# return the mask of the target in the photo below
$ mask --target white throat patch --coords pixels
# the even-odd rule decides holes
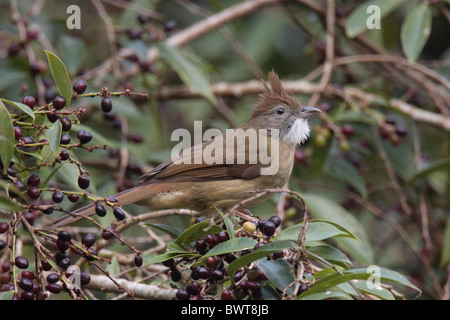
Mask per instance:
[[[310,134],[310,130],[306,119],[301,119],[299,118],[293,123],[289,131],[286,133],[285,138],[286,141],[291,144],[294,145],[300,144],[307,140]]]

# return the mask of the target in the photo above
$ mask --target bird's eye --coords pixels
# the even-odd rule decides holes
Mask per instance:
[[[278,109],[277,107],[276,114],[279,115],[283,115],[285,111],[284,108],[280,107]]]

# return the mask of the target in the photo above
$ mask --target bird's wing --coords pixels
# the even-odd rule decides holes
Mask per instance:
[[[251,147],[250,143],[244,139],[236,138],[231,146],[231,138],[223,135],[209,141],[192,147],[182,152],[179,157],[174,157],[162,163],[151,171],[141,177],[141,183],[147,184],[160,182],[187,181],[193,182],[200,181],[242,179],[251,179],[259,176],[261,170],[264,166],[256,155],[258,154],[258,150]],[[213,157],[218,154],[216,161],[209,163],[204,159],[211,155]]]

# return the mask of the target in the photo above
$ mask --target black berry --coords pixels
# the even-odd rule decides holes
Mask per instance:
[[[47,279],[46,277],[48,283],[55,283],[59,281],[60,279],[59,275],[56,273],[50,273],[47,277]]]
[[[114,236],[114,234],[110,231],[114,231],[115,230],[110,227],[106,228],[106,230],[103,230],[101,234],[101,237],[106,240],[109,240],[113,238]]]
[[[67,117],[62,117],[60,120],[60,121],[62,125],[62,131],[68,131],[70,130],[72,125],[71,120]]]
[[[68,242],[71,241],[72,237],[71,233],[65,230],[63,230],[58,233],[58,239],[64,242]]]
[[[60,191],[58,190],[53,193],[52,198],[53,202],[58,203],[62,202],[64,197],[64,194]]]
[[[77,202],[79,199],[79,195],[77,194],[69,194],[68,197],[69,201],[73,202]]]
[[[50,122],[55,123],[59,118],[60,120],[60,115],[57,113],[55,109],[51,109],[48,113],[47,111],[47,117]]]
[[[26,278],[22,278],[20,282],[19,283],[19,287],[25,291],[31,291],[33,288],[33,283],[30,279]]]
[[[134,261],[134,262],[137,267],[141,267],[143,264],[143,260],[142,256],[139,255],[135,256]]]
[[[62,149],[60,153],[60,155],[59,155],[61,160],[64,161],[68,160],[70,158],[70,154],[68,150],[64,149]]]
[[[87,189],[89,187],[90,183],[89,177],[85,175],[80,175],[78,179],[78,186],[82,189]]]
[[[59,284],[55,283],[49,283],[46,288],[47,288],[48,291],[52,293],[57,294],[61,292],[61,286]]]
[[[24,269],[28,268],[28,260],[22,256],[17,256],[15,259],[15,263],[16,267],[21,268],[19,269]]]
[[[170,274],[172,281],[177,282],[181,280],[182,274],[181,276],[181,271],[177,269],[172,269],[174,270],[171,270]]]
[[[114,208],[113,213],[116,218],[116,219],[121,220],[125,219],[125,214],[123,210],[119,207],[115,207],[117,208]]]
[[[278,216],[274,216],[270,217],[268,221],[273,223],[274,224],[276,228],[280,226],[281,222],[281,218]]]
[[[164,22],[164,27],[165,31],[170,31],[174,30],[177,26],[177,22],[175,20],[171,19]]]
[[[275,228],[276,230],[275,224],[272,222],[268,221],[268,222],[264,224],[262,232],[267,236],[272,236],[275,232]]]
[[[40,178],[38,174],[33,174],[29,176],[27,181],[27,185],[30,186],[38,186],[40,182]]]
[[[60,144],[61,144],[65,145],[70,144],[71,140],[70,135],[68,134],[62,134],[60,140]]]
[[[35,107],[36,101],[34,97],[32,96],[26,96],[22,98],[22,104],[28,105],[27,106],[31,109],[33,109]]]
[[[101,104],[102,111],[106,113],[110,112],[112,109],[112,102],[110,98],[108,97],[106,97],[102,99]]]
[[[85,80],[78,80],[73,86],[73,91],[79,94],[80,94],[84,93],[87,87],[87,84]]]
[[[101,217],[105,216],[107,212],[103,205],[99,204],[97,206],[96,204],[95,210],[96,214]]]
[[[90,247],[94,244],[96,239],[95,240],[95,235],[91,233],[87,233],[82,239],[82,244],[89,248]]]
[[[190,294],[184,289],[179,289],[176,293],[176,298],[179,300],[189,300],[190,296]]]
[[[61,96],[57,96],[53,101],[53,106],[56,110],[60,110],[64,108],[66,104],[66,102],[65,98]]]
[[[211,247],[215,246],[218,242],[218,238],[216,234],[207,234],[205,238],[206,243]]]
[[[18,140],[22,138],[22,131],[20,127],[14,126],[14,134],[15,140]]]
[[[92,137],[92,135],[91,133],[83,129],[78,132],[78,138],[82,144],[85,144],[91,141]]]
[[[40,192],[39,188],[35,186],[31,186],[27,191],[28,196],[33,199],[35,199],[39,198],[40,194]]]

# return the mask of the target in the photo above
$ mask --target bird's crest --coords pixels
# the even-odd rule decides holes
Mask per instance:
[[[264,88],[263,92],[259,95],[260,98],[254,109],[254,114],[264,114],[273,107],[278,104],[283,104],[295,107],[301,107],[300,103],[286,92],[277,74],[272,70],[268,76],[270,87],[268,85],[264,80],[262,80]]]

